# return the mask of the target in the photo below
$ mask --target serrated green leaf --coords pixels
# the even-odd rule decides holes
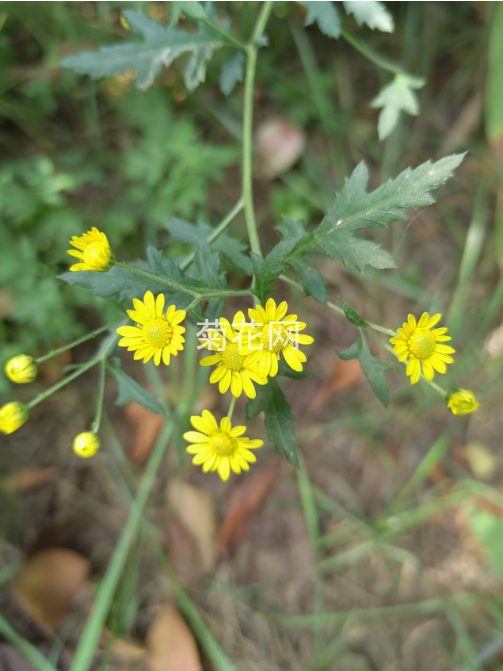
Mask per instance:
[[[370,0],[370,1],[365,0],[351,1],[343,1],[347,13],[353,15],[358,25],[365,24],[372,29],[377,29],[383,32],[393,32],[394,28],[394,21],[392,16],[388,11],[382,2]]]
[[[390,84],[383,88],[378,95],[371,103],[372,108],[382,108],[379,118],[378,125],[378,129],[379,139],[382,141],[392,133],[398,123],[401,112],[416,116],[419,112],[419,102],[414,90],[420,88],[425,85],[425,80],[413,77],[405,73],[398,73]]]
[[[359,359],[362,369],[370,384],[372,389],[379,400],[386,409],[388,407],[389,399],[389,395],[387,383],[384,373],[392,368],[392,364],[385,364],[371,354],[366,339],[360,330],[357,341],[347,349],[338,353],[339,357],[344,360]]]
[[[296,421],[291,411],[291,407],[277,382],[274,378],[269,378],[267,386],[256,386],[257,395],[255,399],[249,399],[245,409],[245,418],[250,421],[263,411],[265,415],[265,426],[268,437],[273,443],[277,451],[285,456],[288,462],[297,467],[299,463],[296,447],[297,440],[293,425]]]
[[[360,239],[348,231],[335,231],[330,238],[330,243],[326,248],[326,253],[332,258],[338,257],[346,267],[353,267],[360,272],[368,265],[378,269],[392,269],[396,267],[393,257],[378,244],[371,241]]]
[[[295,271],[298,279],[302,286],[306,295],[311,296],[317,301],[322,304],[326,304],[327,296],[327,289],[325,281],[319,271],[314,268],[303,258],[298,257],[291,260],[290,264]]]
[[[165,410],[155,395],[145,389],[127,374],[118,366],[113,366],[109,365],[109,368],[115,377],[118,383],[118,396],[116,400],[116,405],[122,406],[131,401],[136,402],[149,411],[162,416],[166,416]]]
[[[309,0],[304,2],[307,12],[304,25],[309,26],[316,22],[321,32],[330,37],[337,38],[340,36],[341,27],[339,15],[335,6],[332,1],[326,1],[322,2]]]
[[[240,274],[251,275],[252,271],[252,266],[250,257],[242,252],[247,249],[247,245],[226,233],[222,233],[218,238],[211,243],[211,248],[221,254],[227,264]],[[201,222],[195,225],[180,219],[171,219],[165,223],[165,227],[172,236],[177,240],[190,244],[197,244],[199,240],[206,240],[214,230],[212,226]]]
[[[220,89],[225,96],[229,96],[233,91],[238,83],[243,81],[244,77],[245,56],[244,52],[238,50],[234,55],[225,62],[221,70],[219,82]]]
[[[86,52],[63,59],[61,65],[81,74],[86,74],[96,79],[115,75],[131,69],[136,70],[137,74],[136,86],[143,91],[148,89],[159,74],[163,66],[169,67],[174,60],[185,54],[191,54],[184,73],[185,84],[190,92],[200,83],[205,80],[207,63],[215,51],[224,45],[222,37],[206,25],[201,26],[198,33],[187,33],[172,27],[166,27],[138,12],[126,10],[124,16],[132,31],[141,34],[144,42],[129,42],[103,47],[95,52]]]
[[[224,289],[228,287],[225,277],[225,273],[220,273],[220,257],[218,253],[212,250],[206,241],[199,241],[194,260],[196,269],[199,276],[206,286]],[[205,316],[208,320],[213,321],[224,314],[226,301],[225,298],[209,300],[205,313]]]
[[[344,311],[345,316],[349,322],[358,327],[364,328],[368,326],[368,323],[362,319],[358,313],[341,297],[340,298],[341,305]]]
[[[304,369],[301,371],[296,371],[291,368],[286,362],[283,358],[280,358],[278,365],[278,375],[292,379],[302,380],[308,377],[312,374],[310,370]]]
[[[178,20],[181,13],[192,19],[198,20],[202,20],[207,18],[205,10],[201,3],[195,0],[175,0],[171,3],[172,9],[171,25],[178,23]]]

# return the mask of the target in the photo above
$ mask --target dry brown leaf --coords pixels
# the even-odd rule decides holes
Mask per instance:
[[[217,523],[214,502],[211,496],[203,490],[181,480],[177,479],[169,482],[167,488],[167,502],[170,510],[175,513],[196,541],[202,563],[202,570],[207,573],[212,571],[216,562],[216,541]]]
[[[34,671],[34,668],[16,649],[9,645],[1,643],[0,646],[0,671]]]
[[[302,130],[283,119],[276,118],[266,120],[259,126],[256,132],[256,140],[258,151],[261,161],[261,171],[264,176],[270,178],[277,177],[292,168],[302,155],[307,140]]]
[[[256,472],[235,486],[230,495],[228,508],[223,522],[218,533],[217,546],[219,555],[228,555],[230,544],[245,533],[247,521],[250,515],[258,509],[266,498],[279,472],[273,468]]]
[[[488,446],[478,441],[471,441],[464,449],[465,457],[472,472],[477,479],[486,480],[491,479],[498,469],[498,458]]]
[[[55,480],[59,472],[57,468],[40,468],[38,469],[25,469],[8,475],[1,484],[3,490],[12,493],[20,493],[35,489]]]
[[[184,586],[191,586],[198,582],[203,575],[203,564],[200,549],[195,538],[176,514],[171,514],[168,519],[167,525],[168,545],[168,556],[171,564],[175,572]]]
[[[64,370],[72,361],[72,355],[71,350],[60,354],[39,364],[38,369],[40,378],[52,385],[59,381],[63,376]],[[37,352],[35,356],[42,356],[43,352]]]
[[[58,629],[69,611],[73,602],[86,585],[89,574],[90,566],[89,561],[72,550],[55,548],[43,551],[31,557],[14,577],[12,581],[13,593],[23,607],[38,624],[48,627],[54,631]]]
[[[345,361],[337,357],[334,361],[329,377],[325,382],[312,401],[311,406],[311,410],[317,410],[323,407],[332,396],[353,386],[359,382],[363,375],[360,362],[356,359]]]
[[[124,414],[133,427],[134,431],[130,455],[131,460],[135,463],[143,462],[149,455],[161,429],[164,420],[161,416],[147,410],[135,402],[128,402],[124,408]]]
[[[147,646],[149,654],[148,658],[150,671],[203,671],[196,643],[191,631],[175,606],[170,605],[163,608],[150,626],[147,635]]]
[[[113,657],[115,661],[120,660],[128,664],[134,664],[142,661],[146,657],[147,653],[146,648],[127,640],[114,638],[113,640],[112,647]]]

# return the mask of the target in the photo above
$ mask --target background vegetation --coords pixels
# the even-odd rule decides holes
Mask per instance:
[[[356,273],[324,257],[319,268],[328,282],[331,301],[342,294],[364,318],[396,329],[409,312],[442,311],[456,340],[457,360],[447,379],[475,390],[482,408],[467,418],[452,417],[428,387],[412,388],[398,365],[388,376],[391,406],[385,412],[371,392],[356,361],[342,362],[335,355],[356,339],[354,326],[283,285],[277,295],[292,302],[317,339],[308,365],[312,376],[284,387],[297,419],[302,469],[280,462],[272,449],[264,450],[255,472],[225,484],[196,472],[183,457],[182,427],[194,409],[226,410],[201,373],[196,377],[195,331],[190,331],[183,365],[170,367],[167,379],[122,360],[130,374],[166,396],[180,424],[163,465],[148,461],[155,489],[144,517],[145,490],[135,484],[152,449],[172,438],[157,418],[133,404],[113,406],[117,390],[108,388],[102,453],[88,464],[71,454],[71,439],[92,418],[97,379],[90,374],[37,410],[22,431],[1,441],[1,537],[0,662],[8,669],[140,669],[338,669],[466,669],[502,669],[503,468],[501,464],[503,332],[503,218],[501,207],[503,120],[503,15],[499,3],[389,2],[395,32],[373,31],[344,14],[340,39],[322,33],[301,3],[277,2],[267,28],[268,46],[260,49],[254,98],[256,140],[254,193],[261,241],[266,252],[276,244],[281,215],[316,223],[357,163],[366,160],[373,188],[409,166],[468,150],[464,163],[431,206],[373,238],[393,253],[398,269]],[[177,257],[190,251],[191,237],[181,237],[179,220],[202,226],[217,224],[240,198],[242,83],[227,97],[220,91],[224,55],[216,52],[204,85],[188,93],[180,61],[172,65],[145,94],[136,91],[129,73],[96,82],[59,66],[63,57],[129,37],[120,17],[124,8],[144,12],[168,24],[172,3],[61,2],[1,3],[0,8],[0,364],[19,352],[44,352],[117,317],[118,308],[56,278],[68,268],[68,239],[95,225],[106,232],[116,253],[135,259],[149,242]],[[216,3],[219,15],[230,20],[233,33],[247,40],[262,3]],[[242,216],[221,252],[231,264],[232,285],[239,287],[248,244]],[[43,367],[40,389],[60,378],[64,367],[89,358],[92,345]],[[119,555],[129,533],[131,508],[142,522],[132,553]],[[400,95],[385,88],[394,80],[397,62],[408,76]],[[373,104],[388,104],[388,125]],[[1,376],[0,392],[10,399],[14,393]],[[375,352],[388,361],[393,359],[375,341]]]

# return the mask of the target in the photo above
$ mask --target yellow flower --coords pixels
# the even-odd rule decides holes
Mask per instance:
[[[86,458],[94,456],[99,450],[101,445],[99,437],[95,432],[83,432],[75,437],[73,447],[74,453],[81,457]]]
[[[37,377],[37,364],[34,358],[27,355],[19,355],[9,360],[5,366],[5,373],[9,379],[16,383],[22,384],[31,382]]]
[[[203,472],[218,471],[222,480],[227,480],[231,469],[238,474],[243,470],[249,470],[249,463],[256,462],[256,456],[249,450],[259,448],[263,445],[263,440],[251,440],[242,436],[246,430],[246,426],[237,426],[232,428],[231,420],[227,417],[222,419],[219,427],[214,416],[208,410],[204,410],[201,416],[191,416],[191,424],[197,431],[190,431],[184,434],[184,439],[191,443],[187,449],[187,453],[194,454],[193,463],[197,465],[203,464]]]
[[[113,264],[115,258],[112,252],[106,235],[93,226],[92,230],[79,237],[73,236],[69,243],[79,251],[68,250],[69,254],[81,260],[81,262],[75,264],[70,267],[70,271],[82,271],[86,270],[97,271],[107,271]]]
[[[201,339],[201,343],[210,351],[217,351],[217,353],[201,360],[199,364],[206,367],[217,363],[217,367],[210,376],[210,383],[219,382],[219,390],[223,395],[230,387],[232,394],[236,397],[240,397],[243,391],[250,398],[256,398],[256,392],[253,382],[262,385],[267,383],[267,378],[258,374],[257,366],[248,362],[247,336],[244,332],[246,328],[240,328],[237,332],[232,328],[227,319],[219,318],[220,331],[213,329],[208,329],[207,333],[208,339]],[[234,318],[233,325],[244,324],[245,320],[243,312],[239,311]]]
[[[120,346],[127,347],[129,351],[135,351],[134,360],[141,359],[146,363],[153,357],[155,365],[159,365],[162,359],[165,365],[169,365],[171,355],[176,356],[183,348],[185,327],[178,325],[186,318],[186,313],[183,309],[177,311],[175,306],[171,304],[164,315],[165,296],[160,293],[155,300],[151,291],[146,291],[143,302],[138,299],[133,299],[135,310],[129,310],[128,315],[133,321],[137,322],[136,327],[130,326],[123,326],[117,329],[118,334],[124,336],[119,342]]]
[[[418,323],[413,315],[409,314],[408,321],[403,324],[403,328],[397,330],[399,335],[390,339],[391,343],[395,345],[393,351],[398,357],[399,361],[403,362],[408,358],[406,373],[411,379],[411,384],[417,383],[421,373],[421,363],[424,376],[427,380],[432,380],[435,372],[446,373],[446,364],[454,363],[450,355],[456,351],[451,347],[440,343],[451,340],[447,334],[447,328],[439,328],[431,331],[441,318],[441,313],[430,317],[428,313],[423,313]]]
[[[257,324],[262,325],[253,330],[254,339],[252,340],[250,353],[247,359],[247,364],[257,364],[259,374],[263,377],[269,376],[274,377],[278,371],[278,361],[282,352],[288,365],[295,371],[303,371],[302,363],[307,360],[305,354],[298,349],[299,344],[308,345],[315,340],[310,336],[299,333],[307,327],[305,323],[297,322],[297,315],[289,315],[285,316],[288,310],[288,304],[284,301],[277,306],[273,298],[269,298],[264,309],[260,304],[248,310],[250,320]]]
[[[447,406],[454,415],[462,415],[469,414],[477,410],[479,406],[474,394],[471,390],[458,388],[453,390],[450,394],[448,399]]]
[[[10,434],[18,429],[27,421],[29,414],[29,410],[28,406],[20,402],[10,402],[0,408],[0,431],[6,434]]]

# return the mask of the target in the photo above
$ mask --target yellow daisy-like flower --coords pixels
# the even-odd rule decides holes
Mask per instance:
[[[453,359],[449,355],[456,352],[453,348],[442,343],[452,339],[446,335],[448,328],[440,328],[432,330],[441,318],[441,313],[430,317],[428,313],[424,313],[417,323],[413,315],[409,314],[408,321],[403,324],[403,328],[397,330],[399,335],[389,340],[394,346],[393,351],[401,362],[408,359],[406,373],[411,379],[411,384],[417,383],[421,373],[421,363],[424,376],[427,380],[432,380],[435,372],[446,373],[446,364],[453,363]]]
[[[112,266],[115,259],[111,249],[106,235],[93,226],[92,230],[79,237],[73,236],[69,243],[79,251],[72,250],[68,250],[68,254],[81,260],[80,262],[75,264],[70,267],[70,271],[98,271],[102,272],[106,271]]]
[[[247,337],[244,326],[238,330],[234,330],[226,318],[219,318],[220,330],[208,329],[206,338],[200,338],[201,344],[210,351],[216,351],[216,353],[201,360],[199,365],[206,366],[217,364],[217,368],[213,371],[209,379],[211,383],[219,383],[219,390],[223,395],[230,387],[232,395],[239,398],[244,390],[247,397],[252,399],[256,397],[256,392],[253,382],[263,385],[267,384],[267,378],[258,374],[257,366],[248,361]],[[245,324],[244,314],[240,311],[234,316],[233,325]]]
[[[89,458],[95,455],[99,451],[101,444],[99,437],[95,432],[83,432],[75,437],[73,447],[74,452],[79,456],[85,458]]]
[[[250,354],[247,359],[247,364],[257,364],[259,374],[263,377],[269,376],[274,377],[278,371],[278,361],[282,353],[288,365],[294,370],[299,372],[303,370],[302,363],[307,360],[306,355],[297,348],[299,344],[308,345],[314,342],[313,337],[299,333],[306,328],[306,324],[302,322],[297,322],[297,315],[292,314],[285,316],[288,310],[288,304],[284,301],[277,306],[275,300],[269,297],[265,309],[258,304],[254,309],[248,310],[250,320],[260,325],[253,332],[254,338],[252,342]],[[261,346],[261,350],[256,348]]]
[[[260,448],[263,444],[263,440],[251,440],[243,436],[246,430],[246,426],[237,426],[232,428],[231,420],[227,417],[222,419],[219,426],[214,416],[208,410],[204,410],[201,416],[191,416],[191,424],[197,430],[184,433],[184,439],[191,444],[187,448],[187,452],[195,455],[192,462],[197,465],[203,465],[203,472],[218,471],[222,480],[227,480],[231,470],[238,474],[243,470],[249,471],[249,463],[256,462],[256,456],[249,450]]]
[[[11,434],[22,426],[27,420],[29,416],[29,408],[26,404],[19,402],[10,402],[0,408],[0,431],[6,434]]]
[[[19,355],[9,360],[5,366],[5,372],[8,378],[12,381],[19,384],[31,383],[37,377],[37,364],[34,358],[25,354]]]
[[[173,304],[169,307],[164,315],[165,296],[160,293],[155,300],[151,291],[146,291],[143,302],[138,299],[133,299],[135,310],[128,310],[128,316],[137,323],[135,327],[131,326],[123,326],[117,329],[117,333],[123,337],[118,344],[129,349],[127,351],[135,351],[134,360],[143,359],[145,364],[153,357],[155,365],[159,365],[162,359],[165,365],[169,365],[171,355],[176,356],[183,348],[185,327],[179,325],[186,318],[186,311],[177,309]]]
[[[474,394],[471,390],[458,388],[453,390],[450,394],[447,402],[447,406],[454,415],[464,415],[472,413],[478,409],[479,405]]]

